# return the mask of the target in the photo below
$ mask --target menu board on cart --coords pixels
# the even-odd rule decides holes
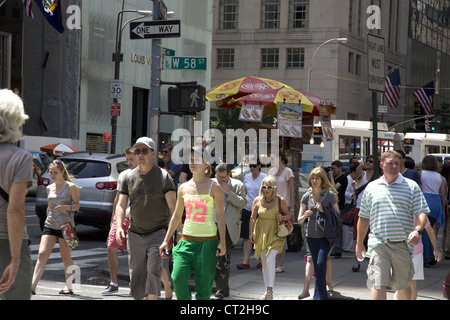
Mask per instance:
[[[240,121],[257,122],[262,122],[263,115],[264,111],[264,106],[258,105],[243,105],[240,112],[239,119]]]
[[[295,138],[302,138],[302,105],[287,104],[279,103],[278,106],[278,115],[277,120],[279,132],[280,137],[281,136]]]

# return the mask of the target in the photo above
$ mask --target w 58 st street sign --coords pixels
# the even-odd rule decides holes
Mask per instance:
[[[155,21],[134,22],[130,23],[130,39],[140,39],[163,38],[173,38],[180,37],[180,20],[157,20]]]

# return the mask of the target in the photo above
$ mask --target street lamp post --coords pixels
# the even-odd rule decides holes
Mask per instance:
[[[346,43],[348,39],[346,38],[334,38],[327,40],[320,45],[313,54],[310,66],[308,70],[308,74],[307,91],[309,94],[310,90],[310,86],[311,74],[315,56],[316,54],[319,50],[322,47],[326,44],[330,42],[335,41]]]
[[[147,17],[149,17],[152,15],[152,11],[146,10],[123,10],[122,6],[122,10],[118,13],[116,27],[116,42],[115,51],[113,55],[113,62],[115,63],[114,74],[114,80],[119,80],[120,72],[120,63],[122,60],[121,46],[122,38],[122,34],[124,29],[130,22]],[[117,120],[117,116],[111,116],[111,153],[115,154],[116,152]],[[122,17],[123,13],[136,13],[140,15],[131,19],[127,21],[122,25]],[[112,103],[118,103],[118,99],[114,98]]]

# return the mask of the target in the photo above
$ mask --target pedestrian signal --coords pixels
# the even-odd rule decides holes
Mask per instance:
[[[199,85],[183,85],[179,87],[179,111],[195,111],[197,112],[205,110],[205,105],[206,87]]]

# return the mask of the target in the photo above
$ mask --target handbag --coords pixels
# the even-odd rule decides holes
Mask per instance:
[[[356,207],[357,206],[352,202],[350,203],[345,205],[340,211],[340,215],[342,223],[343,224],[349,226],[353,226],[354,224],[354,216],[355,218],[354,210]]]
[[[67,244],[73,249],[79,244],[79,240],[75,231],[71,224],[72,223],[67,223],[61,226],[61,230],[63,235],[63,237]]]
[[[284,221],[280,221],[278,224],[278,228],[277,235],[279,237],[285,237],[289,235],[293,232],[293,224],[288,220]],[[277,195],[279,209],[280,207],[280,199]]]

